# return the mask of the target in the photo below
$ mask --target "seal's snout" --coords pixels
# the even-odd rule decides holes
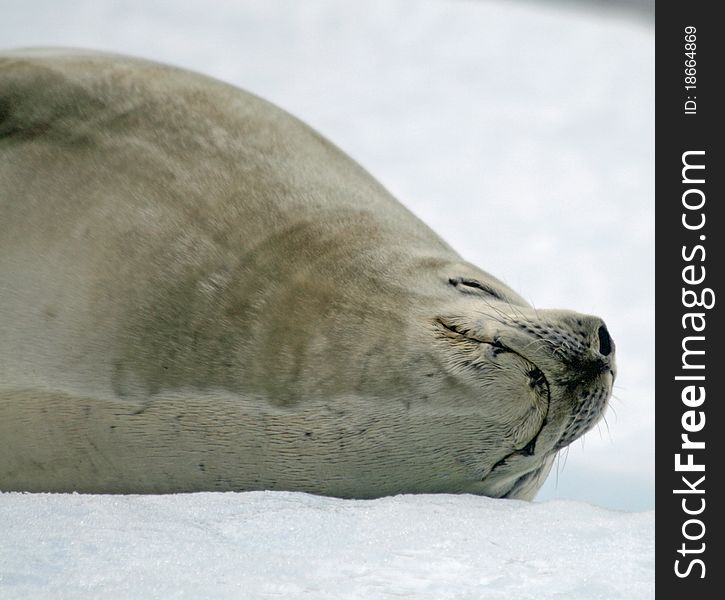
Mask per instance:
[[[576,341],[569,356],[568,367],[578,375],[582,384],[588,384],[593,380],[610,373],[613,379],[616,371],[615,362],[615,344],[604,321],[597,317],[577,318],[576,323],[581,326],[580,335],[581,346],[577,349]],[[565,341],[564,347],[568,346]]]
[[[596,349],[596,353],[593,362],[594,369],[600,374],[611,372],[613,377],[616,373],[615,364],[615,345],[606,325],[603,321],[599,320],[599,324],[595,331],[593,345]]]
[[[607,357],[613,353],[614,347],[613,342],[607,329],[605,324],[604,323],[598,328],[597,332],[599,343],[599,352],[603,357]]]

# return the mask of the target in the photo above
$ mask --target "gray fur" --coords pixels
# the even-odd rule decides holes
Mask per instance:
[[[600,319],[567,311],[537,311],[495,278],[465,261],[346,155],[298,120],[253,95],[200,75],[145,61],[82,51],[36,50],[0,54],[0,490],[108,492],[163,492],[270,489],[295,490],[349,497],[371,497],[404,492],[464,492],[531,499],[544,480],[557,450],[592,427],[606,406],[614,375],[614,356],[600,356]]]

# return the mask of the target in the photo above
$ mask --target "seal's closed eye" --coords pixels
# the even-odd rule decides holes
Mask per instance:
[[[457,289],[465,293],[477,293],[481,291],[494,297],[500,300],[505,300],[498,292],[489,286],[477,280],[463,277],[452,277],[447,281]]]

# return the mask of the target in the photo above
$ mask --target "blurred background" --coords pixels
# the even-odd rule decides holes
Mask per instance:
[[[618,377],[606,421],[562,453],[537,501],[563,497],[621,510],[654,509],[654,0],[465,1],[226,0],[0,0],[0,47],[63,46],[95,48],[141,56],[204,72],[260,95],[312,125],[361,164],[467,259],[503,280],[539,308],[567,308],[604,317],[617,345]]]

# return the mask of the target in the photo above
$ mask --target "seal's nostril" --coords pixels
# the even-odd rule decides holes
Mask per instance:
[[[599,346],[599,351],[602,356],[609,356],[612,351],[612,341],[607,329],[603,324],[598,330]]]

